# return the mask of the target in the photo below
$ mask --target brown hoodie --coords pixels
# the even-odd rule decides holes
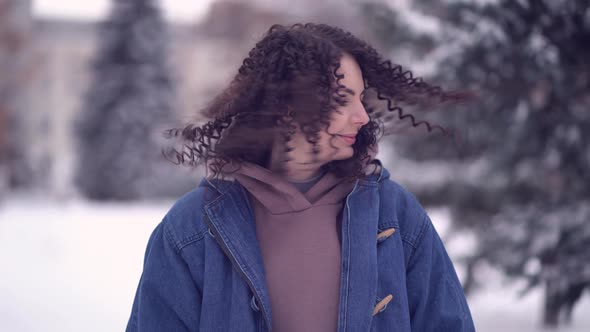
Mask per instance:
[[[331,173],[327,173],[305,193],[300,192],[294,185],[263,167],[254,164],[246,163],[234,175],[235,179],[247,189],[254,211],[257,235],[263,259],[267,286],[270,298],[272,317],[272,329],[279,332],[292,331],[336,331],[337,327],[339,298],[341,259],[340,234],[340,220],[345,198],[354,186],[354,182],[339,178]]]

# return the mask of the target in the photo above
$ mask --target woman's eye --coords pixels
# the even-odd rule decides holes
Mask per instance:
[[[345,98],[336,98],[336,102],[341,106],[345,106],[349,104],[349,100]]]

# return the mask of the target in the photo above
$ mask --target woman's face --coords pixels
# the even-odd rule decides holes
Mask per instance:
[[[369,122],[369,117],[361,101],[361,94],[364,90],[364,82],[361,70],[355,59],[350,54],[345,54],[341,59],[337,73],[345,76],[338,82],[346,87],[341,92],[346,95],[345,100],[346,104],[342,106],[338,105],[337,111],[332,113],[329,125],[326,131],[320,131],[320,138],[318,143],[319,151],[317,156],[317,161],[312,163],[313,157],[311,153],[313,147],[310,143],[306,141],[305,137],[300,131],[296,132],[288,144],[295,149],[289,153],[289,157],[294,159],[295,163],[300,164],[306,164],[317,167],[335,160],[344,160],[352,157],[354,152],[352,145],[355,143],[355,137],[361,127]]]

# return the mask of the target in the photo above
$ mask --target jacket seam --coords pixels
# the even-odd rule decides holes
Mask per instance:
[[[430,223],[426,220],[427,216],[425,213],[422,219],[422,226],[415,240],[415,242],[408,239],[401,238],[403,239],[401,240],[409,244],[413,249],[417,249],[418,244],[422,242],[425,233]],[[416,250],[412,250],[409,257],[408,261],[411,261]]]
[[[225,243],[225,246],[229,252],[230,255],[237,258],[239,257],[243,260],[248,260],[248,258],[244,256],[238,251],[233,250],[229,244],[230,242],[226,235],[218,229],[218,233],[221,238],[221,241]],[[221,200],[223,196],[228,195],[227,193],[224,193],[206,205],[205,210],[207,211],[211,210],[218,205]],[[252,275],[252,270],[246,265],[241,264],[238,260],[235,260],[236,265],[245,273],[250,272]],[[260,287],[256,282],[252,281],[252,286],[255,292],[259,294],[263,293],[264,286]],[[269,312],[271,308],[267,308],[267,307],[262,300],[260,304],[263,312]],[[220,223],[218,217],[214,213],[210,215],[208,214],[209,218],[211,218],[212,223],[214,218],[216,223]],[[256,279],[260,279],[258,275],[254,275]],[[231,194],[230,197],[231,200]]]
[[[373,180],[367,180],[359,179],[358,181],[360,186],[361,185],[371,187],[379,187],[380,185],[380,183]]]
[[[402,238],[402,242],[408,244],[410,246],[414,249],[418,248],[417,247],[413,242],[403,237]]]
[[[342,316],[342,320],[343,330],[346,331],[347,320],[348,304],[349,289],[350,279],[350,224],[350,216],[348,203],[346,204],[347,212],[346,210],[347,222],[346,227],[347,233],[346,235],[347,239],[347,243],[346,266],[346,291],[341,299],[344,303],[344,312]],[[353,190],[354,192],[354,187]]]
[[[205,230],[202,230],[198,233],[191,236],[189,236],[185,238],[179,243],[178,250],[179,252],[186,247],[194,243],[198,242],[204,238],[207,232],[207,229],[203,229]]]
[[[165,222],[163,226],[164,236],[169,244],[172,245],[172,246],[177,253],[179,252],[178,247],[178,245],[173,235],[170,230],[168,225]]]
[[[378,226],[378,231],[380,232],[390,228],[394,228],[397,231],[401,230],[398,222],[394,220],[395,221],[379,223]]]
[[[164,224],[164,233],[167,240],[179,255],[182,249],[191,244],[199,241],[204,238],[204,236],[207,230],[205,229],[196,234],[186,237],[181,241],[177,241],[168,224]]]

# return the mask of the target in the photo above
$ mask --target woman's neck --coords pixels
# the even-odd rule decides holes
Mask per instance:
[[[285,162],[283,157],[276,153],[277,149],[273,149],[267,165],[266,165],[268,169],[274,172],[284,172],[283,175],[285,179],[291,182],[303,182],[314,178],[315,177],[320,175],[322,163],[318,162],[313,163],[308,160],[302,160],[301,156],[291,153],[289,156],[290,160]]]

